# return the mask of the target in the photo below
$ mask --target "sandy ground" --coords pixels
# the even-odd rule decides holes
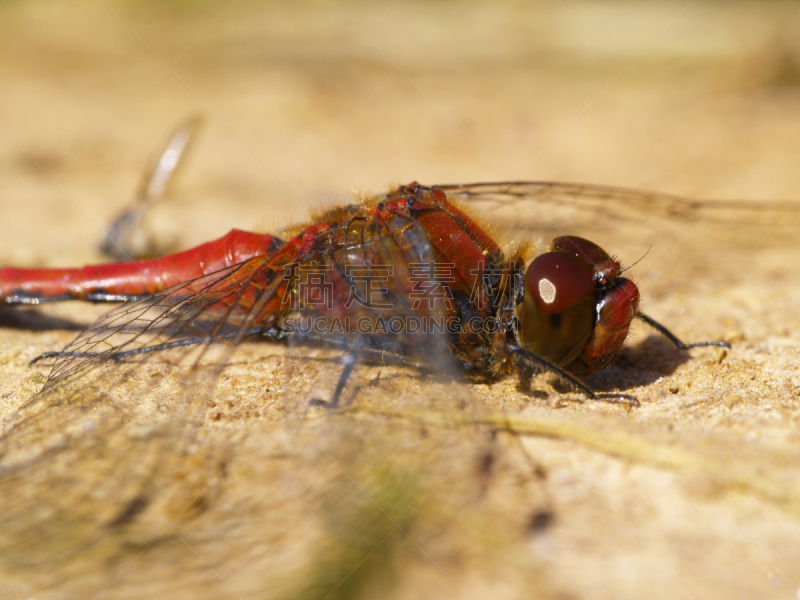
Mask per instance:
[[[179,378],[179,368],[152,362],[136,381],[116,382],[114,371],[95,374],[64,396],[52,395],[15,414],[43,385],[48,370],[27,366],[41,352],[60,349],[106,309],[72,304],[2,311],[0,409],[11,423],[25,422],[3,442],[6,466],[28,455],[41,458],[29,468],[7,471],[0,486],[0,589],[8,598],[291,597],[793,598],[800,593],[800,218],[800,11],[790,3],[367,3],[143,3],[86,2],[0,4],[0,263],[18,266],[67,266],[103,261],[97,249],[105,227],[132,195],[156,147],[182,118],[201,114],[205,126],[167,201],[149,213],[146,229],[164,250],[186,248],[238,228],[271,231],[302,219],[322,205],[415,179],[424,183],[535,179],[592,182],[710,199],[705,208],[666,220],[648,206],[614,218],[614,207],[593,207],[572,224],[544,225],[547,207],[481,208],[510,242],[570,226],[631,263],[645,310],[687,340],[726,339],[734,347],[681,353],[640,324],[616,366],[588,380],[597,390],[621,390],[640,399],[638,409],[587,401],[541,382],[525,394],[513,378],[485,386],[393,366],[359,367],[352,381],[350,409],[333,415],[307,405],[310,398],[330,393],[341,368],[325,354],[247,343],[234,355],[215,389]],[[728,209],[731,198],[751,201],[744,209]]]

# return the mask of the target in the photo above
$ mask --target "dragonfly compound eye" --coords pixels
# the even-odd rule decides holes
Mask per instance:
[[[582,352],[593,332],[595,320],[596,290],[594,270],[588,262],[575,254],[562,251],[542,254],[532,261],[526,272],[524,300],[518,311],[520,341],[525,349],[559,366],[564,366],[571,362]]]
[[[602,248],[593,242],[577,236],[561,236],[552,241],[551,251],[569,252],[583,259],[591,265],[595,265],[613,261],[612,257]]]

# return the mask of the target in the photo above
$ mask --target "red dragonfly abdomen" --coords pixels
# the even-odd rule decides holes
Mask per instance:
[[[242,262],[256,256],[273,252],[283,246],[283,241],[273,235],[257,234],[234,229],[221,238],[185,251],[150,260],[94,265],[77,268],[52,269],[46,268],[0,268],[0,301],[7,303],[37,304],[44,302],[74,299],[96,301],[117,301],[153,294],[185,281],[199,277]]]

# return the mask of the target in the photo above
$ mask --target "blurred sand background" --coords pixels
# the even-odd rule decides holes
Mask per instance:
[[[168,199],[149,214],[147,226],[166,249],[181,249],[222,235],[232,228],[274,230],[307,217],[310,209],[396,184],[534,179],[590,182],[710,198],[800,202],[800,7],[790,2],[337,2],[14,2],[0,3],[0,265],[67,266],[102,261],[97,247],[109,222],[130,199],[157,145],[188,115],[204,116],[203,130]],[[774,214],[762,228],[747,219],[732,232],[691,227],[671,262],[649,257],[638,268],[646,310],[686,339],[729,339],[732,351],[698,350],[686,358],[639,326],[620,364],[592,381],[603,389],[619,387],[643,402],[634,412],[603,404],[559,399],[545,383],[539,396],[525,396],[511,379],[491,386],[458,385],[482,413],[528,420],[471,426],[349,412],[335,417],[298,409],[290,426],[276,417],[315,394],[320,366],[306,365],[260,344],[241,349],[210,413],[208,439],[228,439],[237,457],[213,498],[173,537],[110,540],[100,552],[53,560],[37,538],[21,538],[14,556],[0,557],[0,590],[9,598],[105,597],[387,597],[482,598],[792,598],[800,596],[800,217]],[[2,412],[8,415],[40,388],[46,372],[28,367],[33,356],[62,347],[77,333],[48,327],[31,331],[17,313],[5,310],[0,349]],[[454,419],[462,415],[451,391],[402,369],[364,369],[358,376],[375,384],[355,401],[363,407],[440,410]],[[41,308],[44,315],[88,323],[103,310],[71,304]],[[46,483],[30,491],[31,522],[47,511]],[[407,535],[400,535],[383,521],[395,512],[415,518]],[[614,251],[632,262],[648,248],[621,244]],[[341,479],[360,484],[356,494]]]

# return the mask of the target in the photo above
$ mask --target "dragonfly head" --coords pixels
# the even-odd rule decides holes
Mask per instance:
[[[610,364],[627,337],[630,324],[638,309],[639,293],[635,284],[619,275],[621,265],[604,250],[592,242],[576,236],[563,236],[553,240],[550,251],[535,258],[526,270],[524,299],[517,309],[520,340],[523,348],[575,374],[584,375],[605,368]]]

